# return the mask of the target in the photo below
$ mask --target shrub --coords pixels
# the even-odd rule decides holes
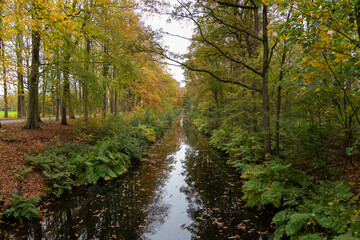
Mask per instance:
[[[53,186],[53,192],[56,196],[60,196],[65,190],[72,190],[71,186],[75,183],[74,179],[76,179],[76,174],[74,165],[71,164],[66,156],[67,155],[59,154],[55,151],[47,151],[39,155],[33,156],[28,156],[27,161],[31,162],[34,166],[40,170]]]
[[[355,204],[356,199],[351,191],[350,186],[340,182],[333,182],[326,180],[315,180],[311,177],[306,175],[305,172],[284,161],[274,159],[261,165],[249,165],[243,164],[243,178],[248,180],[243,186],[244,196],[249,206],[256,206],[261,207],[267,205],[271,205],[281,210],[273,217],[273,222],[276,224],[275,239],[279,239],[285,235],[293,239],[355,239],[359,237],[360,227],[360,220],[359,222],[360,211]]]
[[[233,128],[227,128],[223,124],[223,126],[216,130],[214,130],[210,141],[213,145],[229,154],[230,159],[229,163],[238,168],[238,163],[259,163],[264,160],[263,153],[263,134],[258,134],[247,132],[241,129],[232,127]]]
[[[10,203],[8,207],[4,212],[4,216],[8,218],[17,220],[18,221],[22,224],[24,219],[28,219],[32,217],[37,217],[41,216],[36,206],[41,200],[41,198],[25,198],[25,197],[21,195],[20,196],[18,191],[15,191],[10,199]]]
[[[95,183],[101,178],[107,179],[115,177],[125,172],[130,165],[130,161],[128,156],[123,153],[119,152],[120,144],[112,139],[101,141],[97,144],[89,151],[84,155],[76,155],[72,158],[70,162],[75,166],[76,171],[78,175],[78,181],[82,183]]]
[[[273,221],[277,226],[275,233],[275,238],[279,239],[285,234],[293,239],[328,239],[332,238],[337,240],[344,239],[358,239],[360,230],[359,211],[354,203],[353,195],[349,186],[340,182],[321,181],[303,198],[302,202],[293,208],[287,208],[279,212],[274,216]],[[323,238],[314,238],[318,236]]]
[[[244,172],[242,176],[243,178],[248,180],[243,186],[244,195],[243,198],[246,199],[249,206],[260,206],[270,204],[278,208],[283,204],[291,206],[297,203],[299,198],[301,198],[305,188],[312,182],[309,182],[304,172],[294,167],[289,163],[276,159],[264,164],[252,166],[250,165],[244,166],[246,170]]]

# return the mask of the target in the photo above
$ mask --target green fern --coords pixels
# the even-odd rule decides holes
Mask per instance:
[[[29,199],[24,197],[25,196],[19,195],[19,191],[15,191],[11,196],[12,196],[10,199],[10,203],[8,207],[4,212],[5,217],[14,219],[20,222],[20,224],[23,224],[24,219],[28,219],[34,217],[39,217],[40,213],[36,207],[36,206],[41,200],[41,198],[33,198]]]
[[[52,151],[48,151],[41,154],[35,156],[31,156],[27,157],[27,160],[40,170],[41,170],[44,175],[53,186],[53,193],[57,196],[59,196],[66,190],[70,191],[72,189],[71,187],[75,182],[74,180],[76,177],[75,167],[70,163],[65,155],[58,155]]]

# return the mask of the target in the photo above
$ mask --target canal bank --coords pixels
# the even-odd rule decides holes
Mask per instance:
[[[250,208],[245,208],[245,202],[241,200],[241,182],[234,170],[226,166],[224,156],[212,148],[204,137],[182,116],[173,125],[165,134],[161,140],[152,146],[148,159],[143,159],[141,164],[119,178],[93,185],[77,187],[72,193],[67,194],[48,206],[42,206],[43,219],[28,222],[25,226],[18,228],[6,226],[1,227],[2,235],[1,239],[272,239],[269,226],[271,218],[264,213]]]

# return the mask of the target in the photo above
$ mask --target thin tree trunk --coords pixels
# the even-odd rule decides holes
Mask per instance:
[[[75,102],[75,114],[79,114],[78,107],[78,91],[76,81],[74,82],[74,86],[75,94],[74,92],[75,100],[74,98]]]
[[[4,41],[1,41],[1,54],[3,61],[3,80],[4,102],[4,117],[7,118],[8,118],[8,105],[9,107],[8,99],[7,82],[5,59],[5,45]]]
[[[56,80],[57,78],[56,85],[56,121],[60,120],[59,119],[60,105],[60,71],[57,67],[56,72]]]
[[[4,94],[4,117],[7,118],[9,117],[8,112],[9,105],[8,100],[7,84],[6,77],[6,69],[4,65],[3,68],[3,78],[4,90],[3,88]]]
[[[45,117],[45,104],[46,96],[47,86],[47,82],[46,73],[44,73],[43,76],[42,94],[42,116]]]
[[[16,46],[17,66],[17,74],[18,82],[17,86],[18,96],[17,117],[20,118],[24,117],[26,115],[25,102],[24,84],[23,67],[22,68],[23,60],[22,52],[23,46],[23,36],[21,32],[18,32],[16,39]]]
[[[282,88],[281,85],[284,75],[284,67],[286,59],[286,53],[285,48],[284,50],[281,62],[281,68],[279,76],[279,85],[277,89],[276,106],[276,116],[275,135],[275,155],[278,156],[279,156],[280,152],[280,123],[281,103],[281,92]]]
[[[84,102],[83,100],[84,106],[84,120],[87,121],[88,121],[89,115],[89,104],[88,91],[89,91],[88,87],[85,82],[85,78],[83,81],[83,94]],[[90,60],[91,42],[90,40],[87,36],[86,39],[86,53],[85,70],[88,72],[90,69]]]
[[[115,94],[114,99],[114,113],[117,114],[118,112],[118,94],[116,90],[115,91],[114,96]]]
[[[110,93],[110,110],[111,114],[114,114],[114,90],[111,90]]]
[[[69,66],[68,66],[70,58],[70,54],[68,53],[66,53],[65,60],[65,64],[63,73],[64,81],[63,87],[62,102],[61,124],[63,125],[67,125],[67,118],[66,120],[67,112],[67,108],[69,103],[70,93],[69,73]]]
[[[265,134],[264,137],[264,152],[265,156],[266,156],[271,153],[271,141],[270,128],[269,103],[268,84],[269,62],[269,48],[267,27],[268,25],[268,18],[267,14],[268,8],[264,3],[263,6],[263,30],[262,28],[263,34],[263,65],[262,88],[262,100],[263,122],[263,126]]]
[[[3,12],[3,0],[0,0],[0,30],[2,30],[2,22],[3,14],[2,16]],[[4,51],[3,47],[4,45],[3,40],[0,36],[0,51],[2,56]],[[4,58],[2,58],[3,60],[3,66],[5,70],[5,62]],[[6,83],[5,78],[5,73],[4,75],[4,83],[5,83]],[[5,91],[4,94],[4,98],[6,99],[5,95]],[[0,129],[2,126],[0,122],[0,124]],[[5,84],[4,84],[4,88],[6,88],[5,85]],[[6,106],[6,101],[5,103],[5,108]]]
[[[103,86],[104,90],[103,102],[103,106],[102,110],[103,118],[107,117],[106,116],[107,110],[107,101],[108,103],[107,90],[106,83],[104,82]],[[108,80],[107,79],[108,75],[109,66],[106,62],[103,66],[103,73],[104,81]],[[105,47],[104,50],[105,56],[107,51]]]

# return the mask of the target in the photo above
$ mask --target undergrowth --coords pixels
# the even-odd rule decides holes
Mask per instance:
[[[93,184],[97,182],[101,179],[105,180],[119,176],[128,170],[131,165],[131,161],[138,161],[147,153],[148,147],[153,142],[162,135],[166,128],[178,112],[175,109],[166,113],[157,113],[149,109],[141,109],[137,111],[123,116],[111,116],[105,119],[90,119],[87,123],[78,121],[73,133],[79,135],[81,139],[85,144],[57,144],[54,146],[44,148],[42,153],[32,156],[28,156],[27,159],[35,168],[41,171],[51,185],[51,193],[59,197],[64,191],[71,191],[74,184]],[[41,200],[37,199],[27,199],[17,194],[12,195],[11,203],[4,213],[5,217],[23,222],[24,219],[37,216],[36,204]],[[17,177],[21,180],[32,168],[27,169],[19,169],[20,173]]]
[[[23,224],[23,221],[32,217],[37,217],[41,216],[36,206],[41,200],[41,198],[26,198],[23,196],[17,191],[15,191],[12,195],[10,199],[10,204],[8,208],[3,213],[5,217],[16,220],[20,222],[20,224]]]
[[[281,158],[270,155],[263,157],[263,133],[257,133],[229,124],[224,123],[218,128],[212,129],[203,118],[194,119],[194,122],[201,130],[207,129],[205,133],[210,133],[211,138],[210,143],[227,153],[229,157],[228,163],[240,171],[243,179],[247,182],[241,187],[244,193],[243,197],[249,207],[268,208],[276,209],[272,222],[277,226],[274,235],[274,239],[329,240],[347,240],[360,239],[360,209],[358,205],[358,197],[353,194],[351,185],[341,181],[329,180],[335,177],[336,171],[328,167],[326,162],[327,154],[325,147],[326,139],[330,138],[330,134],[322,129],[303,123],[288,123],[287,135],[283,136],[281,144]],[[295,165],[303,159],[313,159],[312,163],[306,166]]]

